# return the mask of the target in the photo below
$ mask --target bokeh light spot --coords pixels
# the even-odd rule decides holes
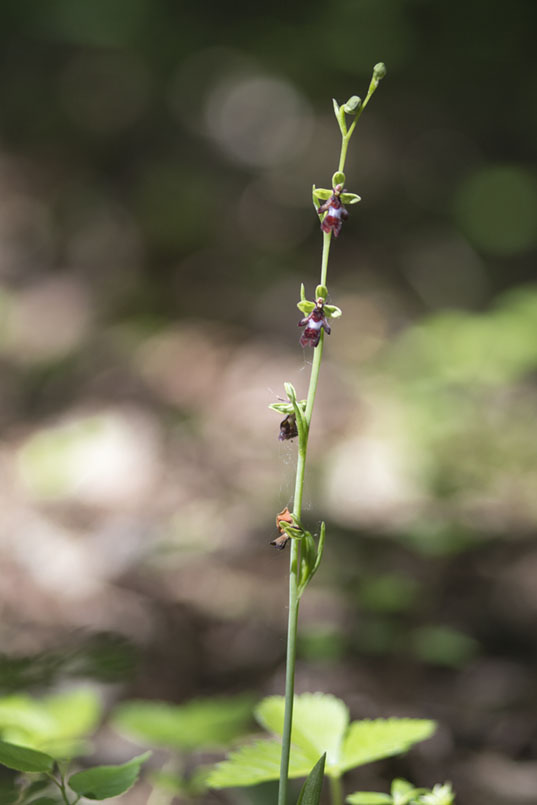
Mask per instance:
[[[295,158],[309,142],[312,124],[311,110],[305,99],[288,82],[267,76],[236,76],[226,78],[212,90],[208,98],[206,108],[206,123],[210,135],[231,158],[240,162],[254,165],[271,167]]]
[[[455,215],[459,225],[468,237],[478,248],[496,255],[512,255],[525,252],[537,243],[537,187],[535,181],[522,167],[499,165],[480,170],[469,177],[461,186],[455,198]]]

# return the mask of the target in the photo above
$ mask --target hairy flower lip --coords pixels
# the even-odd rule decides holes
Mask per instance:
[[[316,306],[310,314],[299,321],[298,326],[306,328],[301,336],[300,341],[301,346],[305,347],[310,346],[314,348],[318,346],[322,329],[326,331],[328,336],[331,332],[331,328],[326,317],[324,309],[324,301],[322,297],[319,297],[316,302]]]

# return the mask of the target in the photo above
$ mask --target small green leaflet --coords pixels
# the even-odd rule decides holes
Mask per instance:
[[[294,746],[299,747],[310,760],[310,764],[315,763],[321,754],[326,753],[326,767],[336,764],[340,756],[342,739],[349,722],[349,714],[346,705],[334,696],[317,693],[308,693],[295,697],[293,713],[293,727],[291,741]],[[285,701],[283,697],[273,696],[263,700],[255,711],[256,718],[266,729],[281,737],[283,730]]]
[[[263,740],[244,746],[229,755],[228,759],[218,764],[209,775],[207,782],[208,786],[214,788],[237,787],[254,785],[259,783],[278,779],[280,772],[281,746],[279,741]],[[311,769],[311,761],[300,750],[293,747],[291,753],[289,773],[289,778],[306,777]]]
[[[75,774],[69,778],[69,786],[78,794],[92,800],[101,800],[117,796],[125,792],[134,785],[139,776],[141,766],[152,753],[146,752],[121,765],[111,766],[97,766]]]
[[[345,739],[340,764],[341,771],[345,771],[360,765],[372,762],[376,760],[408,751],[413,744],[429,738],[435,730],[435,722],[427,720],[393,718],[389,719],[366,720],[353,722],[350,727]]]
[[[224,746],[237,736],[244,733],[250,721],[254,702],[250,696],[238,696],[231,699],[218,698],[194,700],[184,705],[173,705],[165,702],[131,701],[120,705],[114,716],[113,725],[120,733],[132,739],[154,746],[161,746],[172,749],[194,750],[201,747],[216,746]]]

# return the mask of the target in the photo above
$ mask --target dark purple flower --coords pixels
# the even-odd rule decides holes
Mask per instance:
[[[288,414],[285,418],[280,424],[279,441],[289,440],[294,438],[298,436],[298,431],[296,422],[296,418],[294,414]]]
[[[321,222],[321,228],[323,232],[328,233],[332,232],[336,238],[341,230],[343,221],[348,218],[348,212],[341,201],[340,196],[343,190],[343,185],[336,185],[330,198],[317,209],[318,215],[326,214]]]
[[[316,306],[312,312],[298,323],[298,327],[306,327],[300,338],[300,344],[304,347],[309,346],[316,347],[319,343],[322,327],[326,332],[328,336],[331,332],[331,328],[325,315],[324,310],[324,301],[321,297],[317,299]]]

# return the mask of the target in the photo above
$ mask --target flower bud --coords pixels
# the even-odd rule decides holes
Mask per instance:
[[[356,113],[359,109],[362,103],[361,98],[358,96],[354,95],[342,106],[346,114],[352,114]]]
[[[379,62],[374,66],[373,71],[373,78],[378,81],[382,80],[386,76],[387,70],[385,65],[383,62]]]

